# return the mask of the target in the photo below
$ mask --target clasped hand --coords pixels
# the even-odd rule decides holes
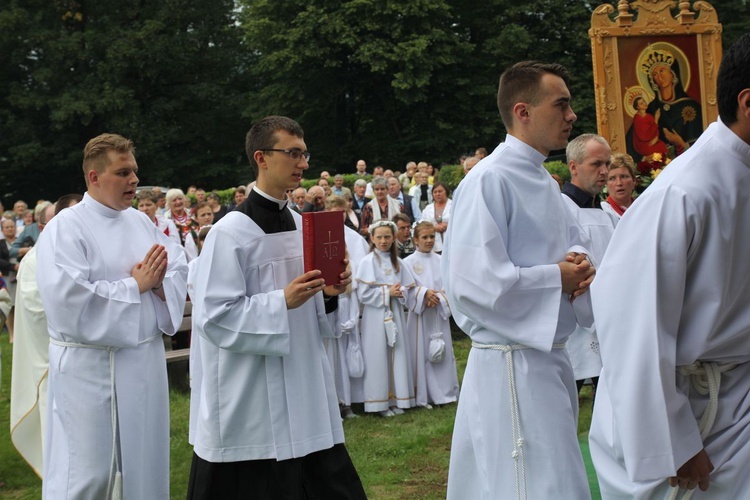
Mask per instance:
[[[561,273],[563,292],[571,295],[571,301],[587,291],[594,277],[596,271],[593,265],[587,259],[586,254],[571,252],[566,255],[566,261],[558,263]]]
[[[432,290],[428,290],[425,294],[425,305],[428,307],[435,307],[439,304],[440,300],[438,295],[436,291]]]

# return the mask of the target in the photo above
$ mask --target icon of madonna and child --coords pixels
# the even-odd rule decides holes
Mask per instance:
[[[626,135],[627,151],[637,161],[657,153],[665,157],[678,155],[688,148],[703,131],[703,123],[701,105],[687,93],[690,86],[690,66],[684,53],[675,45],[664,42],[652,43],[640,53],[635,68],[640,85],[630,87],[625,91],[624,106],[627,114],[632,117],[632,123]]]

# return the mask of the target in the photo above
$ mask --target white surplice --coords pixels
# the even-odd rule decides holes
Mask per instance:
[[[428,404],[447,404],[457,401],[459,388],[449,320],[451,311],[443,289],[443,282],[441,272],[441,256],[433,252],[427,253],[418,251],[404,259],[404,263],[410,270],[417,284],[414,307],[409,313],[407,325],[414,374],[416,405],[421,406]],[[431,362],[429,358],[432,335],[439,333],[446,347],[442,361]],[[437,290],[440,303],[435,307],[427,307],[425,298],[428,290]]]
[[[622,216],[616,212],[612,206],[606,201],[602,201],[601,204],[601,209],[605,212],[611,215],[617,219],[619,220]]]
[[[301,457],[345,442],[333,379],[322,339],[333,335],[326,317],[322,294],[318,294],[296,309],[287,310],[284,288],[303,272],[301,216],[291,211],[298,230],[266,234],[243,212],[230,212],[214,225],[204,244],[195,274],[193,314],[200,329],[199,341],[203,368],[201,398],[195,437],[195,453],[208,462],[230,462],[266,459],[284,460]]]
[[[82,202],[63,211],[48,223],[37,244],[37,283],[48,322],[50,360],[48,418],[45,440],[43,495],[47,499],[69,498],[98,500],[107,498],[116,467],[113,457],[113,427],[115,423],[122,475],[123,499],[169,498],[169,404],[166,367],[162,333],[173,334],[182,322],[186,292],[185,284],[187,269],[183,251],[163,234],[146,215],[134,209],[119,211],[106,207],[85,194]],[[169,263],[163,285],[166,303],[150,291],[141,294],[131,271],[157,242],[168,249]]]
[[[378,412],[386,410],[391,406],[407,409],[414,406],[414,388],[405,318],[403,310],[404,305],[409,308],[413,307],[415,282],[409,271],[399,258],[399,271],[394,268],[390,259],[390,253],[374,249],[360,263],[355,276],[355,287],[357,296],[362,305],[361,344],[365,367],[365,371],[363,379],[365,412]],[[385,321],[387,312],[391,312],[397,331],[395,345],[391,347],[387,345]],[[403,297],[391,297],[389,287],[400,282],[403,292]]]
[[[174,223],[171,219],[168,219],[162,215],[157,213],[156,216],[156,224],[159,229],[168,237],[174,242],[178,245],[182,245],[180,238],[179,231]]]
[[[347,349],[351,343],[361,344],[359,324],[360,308],[356,294],[350,287],[350,290],[338,296],[338,308],[327,315],[332,329],[336,332],[336,337],[324,339],[325,347],[334,377],[339,403],[345,406],[351,405],[352,399],[352,385],[356,385],[361,393],[361,378],[350,378],[347,360]],[[367,253],[368,249],[367,244],[360,234],[348,227],[344,226],[346,248],[352,274],[354,276],[359,263]]]
[[[558,186],[542,166],[544,155],[509,134],[504,142],[465,176],[454,194],[451,218],[443,251],[442,276],[455,321],[477,346],[470,351],[461,391],[453,437],[448,484],[448,499],[507,499],[525,496],[535,499],[556,498],[586,499],[591,496],[577,439],[578,402],[570,359],[561,345],[573,331],[577,321],[588,327],[591,323],[589,293],[583,294],[571,306],[568,295],[562,293],[560,266],[568,251],[586,252],[587,238],[565,207]],[[500,350],[509,345],[521,346],[507,353]]]
[[[750,146],[718,121],[707,128],[694,145],[672,162],[634,203],[620,221],[591,290],[604,364],[595,405],[590,438],[592,455],[604,498],[666,499],[668,478],[680,467],[704,447],[714,467],[706,493],[696,490],[692,498],[747,499],[750,491],[750,385],[750,238],[747,231],[750,225]],[[708,396],[699,393],[689,378],[675,369],[697,362],[740,363],[737,367],[721,374],[716,419],[706,438],[701,440],[698,422],[707,406]]]
[[[191,313],[191,336],[189,361],[190,406],[188,444],[194,445],[197,426],[198,411],[200,407],[200,402],[202,378],[202,363],[199,339],[201,335],[200,325],[196,320],[196,316]],[[187,292],[192,304],[195,300],[194,293],[194,286],[197,267],[199,259],[193,259],[188,265]]]
[[[49,353],[49,337],[46,318],[36,280],[37,258],[37,249],[33,246],[20,263],[17,278],[17,290],[15,310],[15,336],[13,346],[13,359],[11,387],[11,438],[18,451],[39,477],[43,477],[43,447],[47,413]]]
[[[197,244],[193,237],[192,233],[188,232],[185,236],[184,250],[186,257],[188,263],[197,258],[199,254]]]
[[[617,223],[619,219],[599,208],[580,208],[568,195],[562,194],[563,200],[566,206],[590,239],[590,259],[594,265],[598,266],[604,255]],[[587,327],[578,325],[565,344],[570,357],[576,381],[589,378],[599,376],[602,366],[595,326]]]
[[[12,306],[12,300],[8,291],[7,288],[3,287],[4,288],[0,288],[0,325],[4,325],[7,318],[10,313]],[[2,354],[0,351],[0,369],[1,367]],[[2,378],[0,375],[0,383]]]

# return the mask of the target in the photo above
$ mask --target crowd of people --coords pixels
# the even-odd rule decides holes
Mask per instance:
[[[88,192],[38,204],[31,216],[22,201],[2,220],[3,280],[0,284],[0,314],[8,316],[9,284],[17,272],[18,319],[35,316],[36,348],[17,327],[18,345],[36,362],[43,357],[49,372],[19,374],[18,380],[49,389],[44,412],[15,444],[42,477],[46,498],[169,498],[169,411],[162,335],[177,331],[188,295],[193,304],[190,436],[194,451],[187,498],[365,498],[364,489],[344,444],[342,419],[356,417],[351,403],[362,403],[365,412],[389,418],[414,408],[457,402],[459,390],[449,322],[451,316],[472,341],[456,415],[447,488],[448,498],[590,498],[590,492],[577,437],[578,389],[591,378],[597,393],[589,442],[604,498],[689,498],[697,487],[717,498],[742,498],[748,490],[750,405],[747,401],[750,352],[748,302],[750,204],[743,196],[750,166],[750,35],[743,36],[726,54],[718,72],[719,117],[634,201],[634,159],[613,151],[604,137],[585,133],[568,142],[577,116],[571,107],[570,77],[562,65],[525,61],[509,67],[500,78],[497,104],[508,136],[489,156],[482,148],[461,162],[467,174],[453,194],[428,164],[408,163],[403,174],[378,168],[368,183],[366,161],[358,160],[353,188],[344,187],[343,176],[324,173],[309,191],[299,186],[310,157],[301,126],[288,117],[270,116],[255,123],[246,136],[246,152],[257,181],[235,192],[234,207],[222,207],[216,195],[196,188],[194,206],[180,189],[136,191],[138,169],[131,140],[105,133],[85,145],[83,169]],[[348,264],[336,283],[325,283],[319,270],[303,271],[301,212],[342,212]],[[551,151],[565,148],[571,181],[559,184],[541,165]]]

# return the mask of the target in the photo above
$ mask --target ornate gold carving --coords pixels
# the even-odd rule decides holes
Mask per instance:
[[[667,24],[668,24],[668,20],[671,19],[671,16],[669,17],[663,15],[659,15],[657,16],[653,16],[647,19],[646,24],[648,26],[652,25],[663,26]]]
[[[714,60],[712,48],[708,39],[704,37],[703,41],[703,59],[704,71],[706,78],[706,80],[710,82],[714,80],[715,60]]]
[[[597,106],[597,111],[601,118],[601,125],[608,125],[608,113],[602,112],[604,111],[598,112],[606,108],[606,89],[603,87],[599,87],[599,103],[601,103],[601,106]]]
[[[693,8],[698,14],[698,20],[700,23],[711,24],[719,24],[718,17],[715,9],[712,5],[707,2],[702,0],[698,0],[693,4]]]
[[[676,32],[675,28],[655,28],[651,29],[644,29],[639,32],[643,35],[667,34],[673,34]]]
[[[604,57],[604,63],[605,73],[607,84],[610,84],[612,80],[614,63],[612,55],[612,51],[609,46],[605,48]]]
[[[639,0],[641,1],[636,1],[631,4],[632,7],[640,11],[645,11],[653,13],[659,13],[667,9],[671,9],[676,6],[676,2],[672,0],[667,1],[661,0]],[[642,15],[642,12],[638,15]]]
[[[619,134],[617,132],[613,132],[610,136],[609,141],[608,141],[610,145],[612,151],[618,152],[620,151],[624,151],[626,150],[622,148],[620,144]]]
[[[619,52],[625,47],[632,51],[633,43],[622,44],[618,39],[648,37],[643,44],[659,44],[673,38],[672,35],[681,35],[694,38],[699,59],[691,88],[696,85],[701,97],[695,96],[702,109],[693,111],[702,113],[704,125],[713,122],[718,115],[716,91],[716,77],[721,56],[721,36],[722,30],[715,8],[706,0],[607,0],[593,10],[590,28],[588,32],[591,42],[596,100],[596,114],[599,133],[608,139],[614,151],[626,151],[626,134],[632,114],[624,94],[635,87],[625,81],[632,81],[632,75],[623,80],[623,75],[629,75],[631,71],[641,71],[630,64],[623,68],[623,61],[632,61],[632,54],[625,56]],[[686,43],[683,37],[678,46]],[[649,92],[650,85],[643,90]],[[642,46],[639,40],[635,46]],[[628,89],[621,87],[628,84]]]

